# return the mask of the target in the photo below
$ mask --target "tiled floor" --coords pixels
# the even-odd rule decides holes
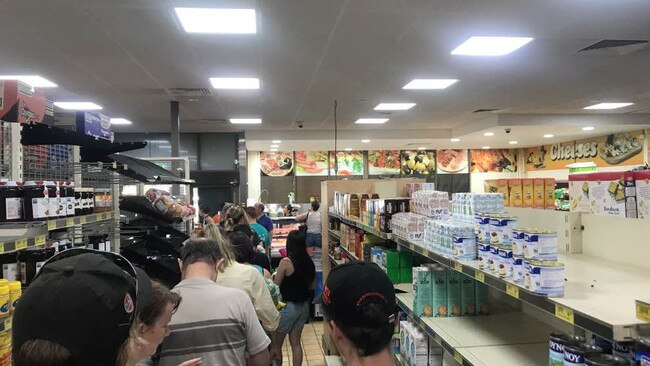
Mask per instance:
[[[325,364],[321,341],[323,332],[323,322],[312,322],[304,326],[301,342],[303,349],[303,366],[324,366]],[[283,346],[283,366],[299,366],[292,364],[291,347],[287,336]]]

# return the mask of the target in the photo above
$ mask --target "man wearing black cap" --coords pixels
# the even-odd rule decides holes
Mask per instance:
[[[329,274],[320,299],[325,313],[330,320],[331,336],[341,354],[345,358],[347,366],[356,366],[365,365],[380,366],[395,365],[389,350],[389,345],[394,331],[396,307],[394,287],[387,275],[376,264],[365,262],[352,262],[335,267]]]

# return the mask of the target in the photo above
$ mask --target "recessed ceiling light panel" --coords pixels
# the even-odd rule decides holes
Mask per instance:
[[[456,79],[414,79],[403,87],[403,89],[419,90],[434,89],[445,89],[459,81]]]
[[[484,150],[490,149],[490,146],[483,146],[482,149],[486,149]]]
[[[483,135],[486,137],[491,137],[495,135],[493,132],[485,132]]]
[[[518,144],[518,141],[516,141],[512,140],[514,141],[509,141],[509,144],[514,145]]]
[[[232,118],[229,120],[231,124],[261,124],[262,122],[263,121],[259,118]]]
[[[272,140],[272,143],[275,144],[279,144],[283,141],[279,140]]]
[[[214,77],[209,79],[214,89],[260,89],[260,83],[258,78],[220,78]]]
[[[552,138],[555,136],[552,134],[544,134],[543,137],[546,138]]]
[[[621,108],[633,105],[635,103],[598,103],[600,104],[596,104],[588,106],[583,109],[587,110],[609,110]]]
[[[96,104],[91,102],[54,102],[53,104],[58,107],[63,109],[70,110],[99,110],[103,109],[102,106]]]
[[[130,125],[133,123],[129,120],[124,118],[110,118],[110,121],[111,125]]]
[[[584,131],[593,131],[595,128],[592,126],[586,126],[581,129]]]
[[[460,142],[460,139],[458,138],[451,138],[450,141],[453,142]]]
[[[374,110],[385,111],[393,111],[408,110],[415,106],[417,104],[415,103],[379,103],[374,109]]]
[[[509,54],[522,47],[532,41],[534,38],[526,37],[471,37],[451,52],[452,55],[481,56],[500,56]]]
[[[368,143],[371,141],[368,139],[364,139],[360,141],[363,143]]]
[[[18,75],[14,76],[8,75],[4,75],[0,76],[0,80],[18,80],[27,84],[35,88],[53,88],[58,85],[40,76],[36,75]]]
[[[184,29],[188,33],[236,34],[253,34],[257,33],[256,20],[256,14],[255,9],[229,9],[207,8],[175,8],[176,13]]]
[[[354,149],[350,148],[346,148],[343,150],[347,151],[351,151]]]
[[[382,124],[388,121],[390,119],[384,118],[360,118],[354,123],[359,124]]]

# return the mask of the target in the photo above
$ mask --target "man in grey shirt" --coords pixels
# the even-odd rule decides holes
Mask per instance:
[[[176,366],[188,359],[200,357],[203,365],[234,365],[269,366],[270,360],[268,348],[270,341],[261,326],[249,297],[241,290],[221,286],[215,283],[218,273],[218,269],[223,262],[223,257],[217,243],[206,239],[190,239],[181,250],[182,281],[172,290],[181,295],[183,299],[177,311],[173,316],[169,325],[170,335],[163,341],[158,366]]]

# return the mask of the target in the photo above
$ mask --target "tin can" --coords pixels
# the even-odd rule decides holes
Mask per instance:
[[[521,228],[516,228],[512,230],[512,239],[513,243],[512,246],[513,252],[513,256],[524,256],[524,234],[527,229]]]
[[[478,213],[474,216],[476,217],[477,230],[478,234],[477,236],[479,242],[490,243],[490,214],[486,213]]]
[[[477,259],[477,252],[476,237],[462,237],[453,235],[452,240],[452,253],[454,258],[460,260],[473,260]]]
[[[557,233],[553,231],[541,230],[529,230],[524,233],[525,246],[524,255],[525,258],[540,260],[557,260],[557,254],[558,250],[557,245]]]
[[[512,278],[515,283],[523,283],[525,275],[524,258],[519,256],[513,256],[512,261]]]
[[[498,269],[499,256],[498,255],[498,249],[497,245],[491,245],[489,251],[490,249],[489,256],[489,268],[490,272],[495,273],[497,273]]]
[[[558,332],[556,333],[551,333],[549,340],[549,366],[564,366],[564,348],[567,346],[575,346],[586,341],[583,337],[559,332]]]
[[[586,361],[585,359],[589,357],[602,354],[603,350],[599,347],[592,345],[588,343],[581,343],[578,345],[568,345],[564,347],[564,366],[584,366]]]
[[[479,243],[478,246],[478,264],[479,268],[484,269],[488,269],[490,264],[490,244],[484,243]]]
[[[524,283],[526,288],[532,292],[552,296],[562,296],[564,293],[564,264],[556,261],[545,261],[531,260],[529,271],[525,274]]]
[[[499,277],[504,278],[513,278],[513,271],[512,262],[513,254],[512,247],[506,245],[502,245],[498,247],[499,260],[498,271]]]
[[[601,354],[599,355],[592,355],[585,357],[585,365],[588,366],[630,366],[630,361],[621,357],[613,355],[607,354]]]
[[[512,245],[512,230],[517,224],[517,220],[515,217],[505,214],[498,215],[494,215],[490,217],[490,244]]]

